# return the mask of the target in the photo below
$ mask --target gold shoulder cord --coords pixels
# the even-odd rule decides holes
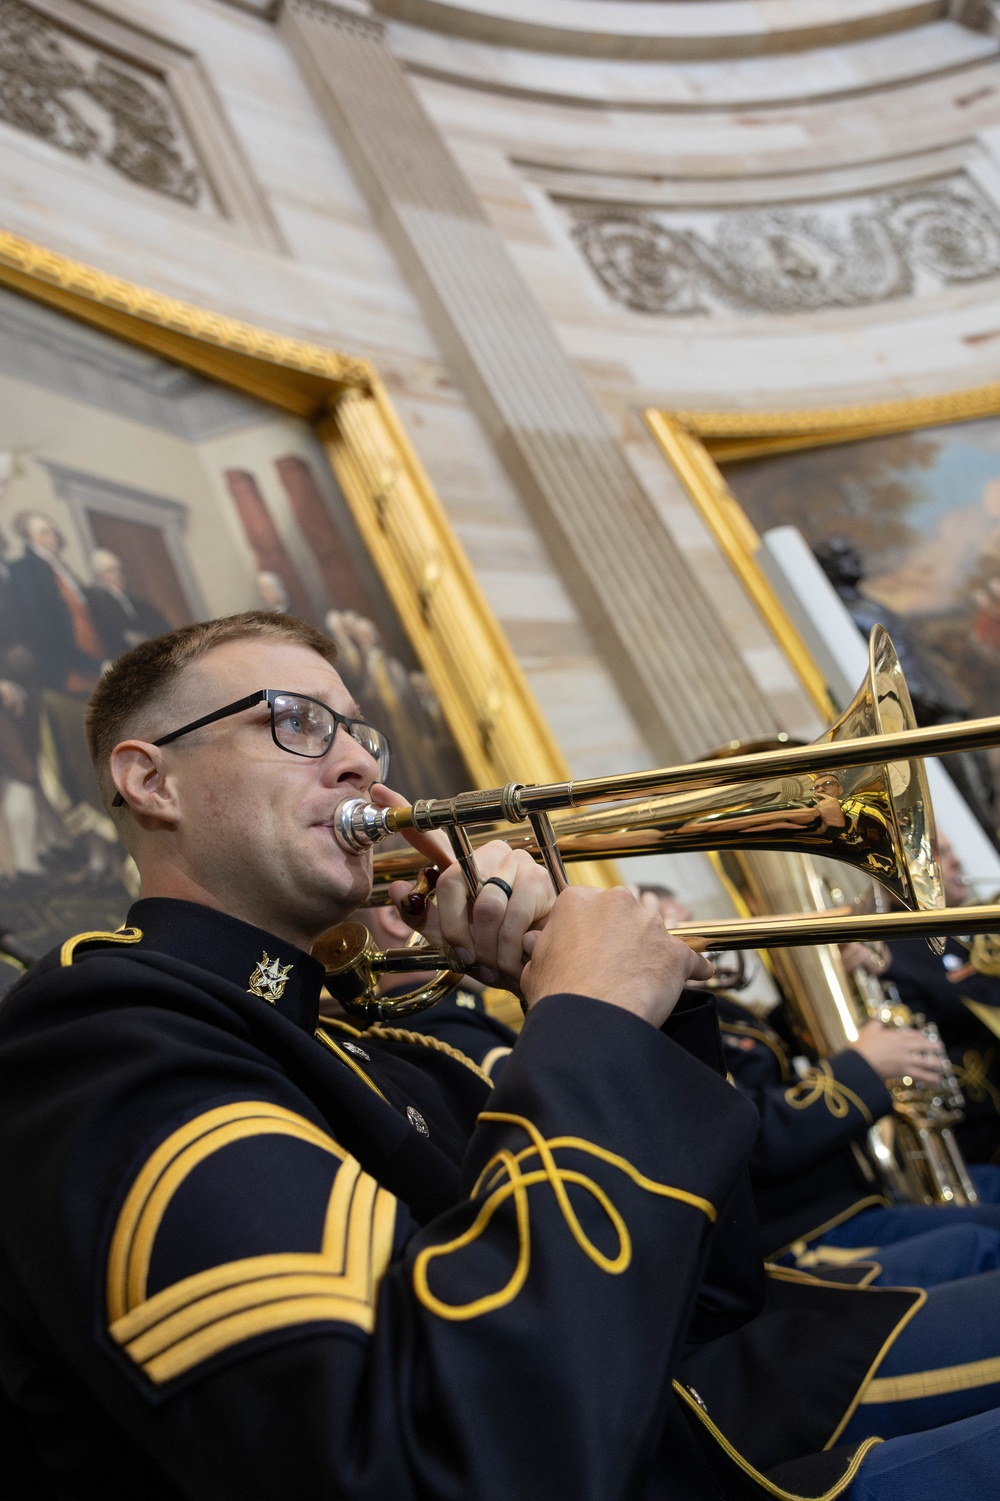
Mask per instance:
[[[365,1036],[380,1037],[389,1041],[418,1044],[442,1053],[461,1063],[492,1088],[493,1084],[487,1072],[461,1051],[432,1036],[417,1032],[377,1024],[367,1029]]]
[[[339,1032],[353,1038],[358,1038],[363,1035],[361,1030],[339,1017],[324,1016],[320,1014],[320,1023],[326,1028],[334,1028]]]
[[[99,943],[132,945],[138,943],[144,937],[140,928],[124,928],[114,932],[97,930],[84,932],[66,940],[62,946],[60,953],[60,967],[72,966],[78,946],[90,943]]]

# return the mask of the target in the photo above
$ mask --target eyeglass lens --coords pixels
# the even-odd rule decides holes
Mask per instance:
[[[275,738],[283,748],[295,754],[316,758],[323,756],[331,745],[338,722],[330,710],[320,703],[308,698],[277,693],[271,702]],[[384,779],[388,773],[390,752],[388,740],[374,727],[360,720],[341,720],[352,736],[378,764],[380,777]]]

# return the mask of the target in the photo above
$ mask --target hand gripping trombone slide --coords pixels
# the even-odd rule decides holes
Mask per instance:
[[[1000,906],[981,906],[942,911],[944,902],[932,808],[922,759],[1000,745],[1000,716],[919,729],[893,645],[883,627],[875,626],[869,642],[869,670],[853,701],[833,726],[813,744],[739,755],[727,748],[718,758],[642,772],[532,786],[514,784],[386,809],[357,798],[341,803],[335,832],[342,847],[357,854],[404,830],[444,830],[473,899],[481,888],[474,846],[499,836],[545,863],[557,892],[569,884],[564,862],[694,850],[761,849],[824,855],[848,863],[883,884],[908,910],[883,914],[824,915],[817,913],[686,924],[671,931],[702,949],[767,948],[924,936],[940,951],[944,934],[1000,931]],[[360,924],[344,924],[324,935],[313,952],[327,966],[328,986],[346,1010],[369,1021],[420,1010],[443,998],[462,978],[454,956],[443,950],[408,948],[381,955]],[[410,995],[380,1000],[375,989],[379,972],[418,968],[441,970],[433,983]],[[388,880],[415,876],[424,862],[414,851],[376,856],[376,900],[385,900]],[[585,808],[553,823],[550,813]]]

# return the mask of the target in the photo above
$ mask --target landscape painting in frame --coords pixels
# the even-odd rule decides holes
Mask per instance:
[[[725,479],[759,533],[784,523],[797,526],[814,549],[832,538],[846,538],[857,550],[864,571],[860,591],[897,613],[921,653],[947,681],[952,703],[971,716],[1000,714],[1000,416],[724,464]]]
[[[319,442],[306,423],[9,292],[0,290],[0,931],[36,956],[74,932],[119,926],[136,889],[135,873],[100,802],[82,733],[85,702],[103,669],[132,644],[183,624],[253,608],[292,613],[326,630],[337,644],[339,671],[367,717],[387,732],[393,748],[390,782],[408,797],[451,795],[470,782],[428,682],[357,530]],[[14,975],[1,965],[0,988]]]

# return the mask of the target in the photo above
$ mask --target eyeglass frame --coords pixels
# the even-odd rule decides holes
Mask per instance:
[[[277,747],[287,753],[309,759],[320,759],[327,754],[335,742],[337,730],[343,725],[354,740],[351,727],[355,725],[363,725],[377,734],[385,744],[387,751],[391,756],[391,744],[384,734],[366,720],[343,715],[324,702],[311,696],[289,690],[262,689],[194,721],[151,742],[156,747],[167,745],[187,734],[264,702],[269,705],[271,737]],[[282,696],[304,700],[318,705],[331,715],[334,721],[334,729],[327,747],[317,755],[291,749],[278,740],[275,726],[274,699]],[[112,800],[112,807],[124,806],[126,801],[119,791]],[[384,772],[379,764],[380,777],[388,773],[388,762]]]

